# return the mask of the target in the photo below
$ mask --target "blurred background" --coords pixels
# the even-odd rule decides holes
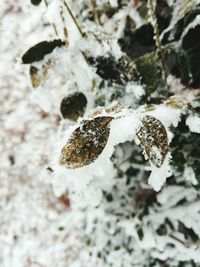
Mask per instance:
[[[69,257],[67,247],[70,244],[65,241],[67,237],[63,231],[63,227],[60,223],[68,207],[68,202],[64,197],[58,199],[54,196],[50,186],[41,181],[40,173],[44,166],[48,166],[48,155],[52,153],[53,143],[57,129],[58,119],[56,116],[45,114],[31,99],[31,88],[28,74],[28,68],[20,64],[20,56],[33,44],[51,36],[53,32],[51,26],[45,22],[44,17],[45,6],[43,3],[38,7],[31,5],[30,1],[22,1],[4,0],[0,2],[0,156],[0,267],[67,266],[66,263]],[[70,257],[73,257],[73,249],[70,249]]]

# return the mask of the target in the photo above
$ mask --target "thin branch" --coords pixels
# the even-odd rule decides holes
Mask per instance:
[[[67,29],[65,25],[65,19],[63,13],[63,6],[60,12],[61,19],[63,23],[63,31],[65,39],[66,45],[68,42],[68,33]]]
[[[53,22],[52,24],[53,28],[56,35],[58,36],[58,32],[57,31],[56,26]],[[48,4],[47,0],[44,0],[46,6],[48,9]]]
[[[168,73],[168,68],[165,59],[164,49],[161,42],[159,32],[156,15],[155,16],[156,1],[157,0],[148,0],[149,13],[151,17],[152,21],[151,21],[153,28],[155,36],[155,40],[157,48],[157,53],[161,61],[163,72],[163,74],[166,86],[167,86],[168,94],[169,96],[169,86],[167,81]]]
[[[69,13],[77,28],[82,37],[86,36],[85,35],[85,34],[81,29],[76,19],[68,5],[66,1],[67,0],[64,0],[64,5]]]
[[[185,243],[183,243],[185,242],[175,236],[171,234],[169,234],[169,238],[170,237],[175,240],[182,244],[183,246],[187,247]]]

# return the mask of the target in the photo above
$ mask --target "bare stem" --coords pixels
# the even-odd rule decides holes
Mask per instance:
[[[76,19],[68,5],[66,1],[67,0],[64,0],[64,5],[69,13],[77,28],[82,37],[86,36],[85,35],[85,34],[81,29]]]
[[[58,36],[58,32],[57,31],[56,26],[53,22],[52,24],[53,28],[56,35]],[[48,3],[47,0],[44,0],[46,7],[48,7]]]
[[[102,26],[102,24],[98,13],[97,8],[95,1],[91,0],[92,7],[93,11],[93,13],[97,19],[98,24]]]
[[[167,87],[168,95],[169,93],[169,86],[167,81],[168,73],[168,68],[165,59],[164,49],[161,42],[159,32],[157,21],[157,19],[155,15],[156,1],[157,0],[148,0],[148,2],[149,12],[152,19],[152,24],[155,36],[155,40],[157,48],[157,53],[159,58],[160,58],[162,66],[165,83]]]
[[[68,33],[67,29],[65,25],[65,19],[63,15],[63,6],[60,12],[60,14],[63,24],[63,29],[66,45],[68,42]]]

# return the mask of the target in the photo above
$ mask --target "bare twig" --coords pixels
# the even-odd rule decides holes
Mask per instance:
[[[70,8],[65,0],[64,1],[64,5],[69,13],[77,28],[81,36],[84,37],[85,35],[85,34],[81,29],[77,21]]]
[[[56,35],[58,36],[58,32],[57,31],[56,26],[53,22],[52,24],[53,28]],[[48,7],[48,3],[47,0],[44,0],[46,7]]]
[[[159,58],[160,58],[162,66],[164,79],[167,89],[168,96],[169,94],[169,86],[167,81],[168,73],[168,68],[165,59],[164,49],[161,42],[159,32],[157,21],[157,19],[155,13],[156,4],[157,4],[156,0],[148,0],[148,4],[149,12],[151,19],[151,23],[153,27],[155,38],[155,40],[157,48],[157,53]]]
[[[65,25],[65,19],[63,13],[63,6],[60,12],[61,19],[63,23],[63,30],[66,44],[67,42],[68,44],[68,33],[67,29]]]

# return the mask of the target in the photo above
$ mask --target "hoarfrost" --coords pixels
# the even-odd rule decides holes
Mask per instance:
[[[200,118],[196,115],[191,115],[187,118],[186,123],[186,124],[190,129],[190,131],[196,133],[200,133]]]
[[[1,87],[1,102],[0,111],[2,115],[0,122],[4,121],[0,130],[1,171],[0,202],[1,231],[0,236],[1,243],[0,260],[3,267],[43,266],[98,267],[144,266],[148,265],[161,266],[161,260],[170,266],[178,266],[179,262],[193,262],[198,265],[200,261],[199,239],[200,235],[200,212],[199,193],[189,184],[198,185],[193,169],[185,165],[184,175],[173,177],[166,184],[166,180],[172,173],[173,160],[169,151],[163,163],[159,168],[144,161],[139,141],[136,135],[141,126],[142,118],[148,115],[160,120],[166,129],[169,147],[176,135],[171,133],[171,129],[177,128],[183,116],[187,115],[187,103],[193,99],[194,95],[181,85],[173,76],[169,77],[171,87],[180,95],[184,89],[184,99],[174,106],[170,104],[174,99],[155,105],[138,105],[145,94],[144,87],[131,81],[123,88],[114,84],[105,84],[101,90],[97,90],[102,81],[85,60],[87,53],[94,57],[112,55],[116,61],[123,55],[117,40],[123,35],[127,16],[131,17],[138,29],[143,23],[143,19],[130,1],[116,12],[117,1],[96,1],[97,8],[111,7],[115,9],[111,17],[100,20],[100,24],[85,20],[84,16],[90,12],[90,1],[67,1],[79,20],[82,28],[87,31],[86,38],[82,38],[67,10],[62,9],[63,1],[51,0],[47,11],[44,2],[37,7],[18,1],[14,3],[10,0],[0,3],[1,27],[2,36],[0,69]],[[97,116],[112,116],[108,141],[102,152],[95,161],[88,165],[72,170],[59,165],[59,157],[62,148],[70,138],[74,130],[81,125],[84,120],[91,119]],[[55,38],[53,29],[46,21],[56,24],[60,37],[64,38],[63,30],[64,22],[68,32],[67,46],[56,49],[41,62],[35,63],[38,68],[52,57],[55,61],[48,78],[41,86],[31,92],[25,73],[28,69],[14,68],[16,59],[31,46],[39,41]],[[60,103],[63,98],[76,91],[84,93],[88,102],[84,117],[75,122],[60,119]],[[191,132],[200,133],[200,121],[198,116],[191,113],[185,121]],[[182,1],[169,1],[175,8],[170,28],[177,22],[176,15],[182,5]],[[119,103],[130,107],[126,108],[117,102],[110,100],[114,92],[124,89],[125,96],[121,96]],[[105,107],[100,107],[95,98],[103,95],[106,90]],[[157,147],[153,146],[153,154],[160,160],[161,155]],[[65,23],[60,16],[60,11],[64,11]]]

